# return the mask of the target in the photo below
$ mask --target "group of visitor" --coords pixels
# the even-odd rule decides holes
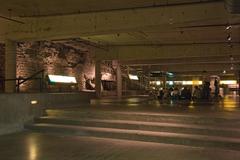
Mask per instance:
[[[206,81],[204,81],[203,85],[199,86],[190,87],[186,87],[186,86],[180,89],[177,87],[164,88],[160,89],[158,94],[157,97],[158,99],[162,100],[166,99],[177,100],[196,100],[205,99],[207,100],[211,98],[211,93],[210,82]],[[214,91],[214,95],[215,97],[219,97],[219,84],[217,78],[214,83],[215,90]]]
[[[167,88],[160,89],[158,96],[158,97],[160,100],[167,99],[177,100],[181,99],[186,100],[191,100],[192,98],[192,92],[190,88],[186,87],[182,88],[181,90],[177,87],[171,87],[167,89]]]

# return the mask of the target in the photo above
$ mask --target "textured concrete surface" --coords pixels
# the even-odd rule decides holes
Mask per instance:
[[[92,92],[80,92],[78,93],[64,93],[66,94],[56,93],[57,94],[52,93],[48,94],[44,93],[32,94],[0,94],[0,135],[3,134],[10,133],[16,131],[22,130],[23,129],[23,125],[34,120],[32,118],[42,116],[43,112],[42,111],[43,107],[67,106],[71,106],[78,105],[82,103],[89,103],[90,99],[96,95]],[[37,101],[37,104],[31,104],[31,101]]]
[[[205,146],[198,147],[169,144],[146,142],[100,138],[95,138],[88,135],[81,137],[71,135],[67,135],[46,134],[27,132],[23,132],[10,135],[0,136],[0,158],[6,160],[90,160],[124,160],[128,159],[135,160],[188,160],[236,160],[240,159],[240,153],[236,147],[234,151],[227,147],[223,149],[213,147]],[[230,99],[225,100],[217,103],[212,103],[206,102],[198,104],[175,103],[171,104],[154,104],[156,105],[141,104],[134,106],[125,104],[121,104],[113,106],[108,106],[104,105],[100,106],[80,106],[77,108],[73,108],[49,110],[46,112],[51,116],[56,116],[59,118],[63,117],[80,118],[97,116],[107,119],[113,118],[117,120],[119,118],[125,118],[127,117],[133,120],[139,117],[139,120],[144,121],[146,120],[156,122],[166,121],[179,123],[185,126],[190,123],[194,125],[207,122],[217,123],[221,126],[225,126],[225,122],[231,128],[238,128],[239,121],[239,103]],[[204,121],[198,121],[202,119]],[[173,131],[176,132],[175,128]],[[205,119],[202,118],[203,115]]]
[[[4,136],[0,136],[0,155],[1,159],[8,160],[80,160],[125,160],[129,159],[134,160],[236,160],[240,159],[240,152],[218,149],[203,148],[179,146],[175,145],[161,144],[145,142],[141,142],[122,140],[105,139],[101,138],[85,137],[70,137],[56,136],[44,134],[39,134],[27,132],[22,132],[24,133],[20,133]]]

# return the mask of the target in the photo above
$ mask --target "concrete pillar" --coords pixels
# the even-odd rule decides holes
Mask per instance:
[[[122,76],[120,63],[118,61],[117,66],[117,95],[118,99],[121,99],[122,97]]]
[[[5,42],[5,79],[16,79],[16,53],[17,43],[15,41],[7,40]],[[10,93],[15,92],[16,90],[16,81],[6,81],[5,84],[5,92]]]
[[[164,76],[163,79],[163,88],[167,88],[167,76]]]
[[[101,84],[102,86],[101,81],[101,76],[102,78],[101,71],[101,61],[100,60],[96,60],[95,65],[95,85],[96,97],[99,98],[101,97]]]
[[[238,71],[238,93],[240,97],[240,95],[240,71]],[[239,102],[240,100],[240,99],[239,97]]]

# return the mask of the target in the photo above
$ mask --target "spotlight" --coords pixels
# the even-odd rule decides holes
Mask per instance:
[[[231,35],[228,35],[227,40],[229,41],[233,40],[232,39]]]
[[[223,70],[223,74],[226,74],[226,70]]]
[[[33,100],[32,99],[31,104],[34,105],[38,104],[38,101],[37,100]]]
[[[233,27],[230,25],[226,27],[226,30],[229,30]]]

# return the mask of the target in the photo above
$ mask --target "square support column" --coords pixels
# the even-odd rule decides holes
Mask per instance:
[[[96,60],[95,65],[95,85],[96,97],[99,98],[101,97],[101,87],[102,89],[101,84],[102,86],[101,81],[101,76],[102,78],[101,71],[101,62],[100,60]]]
[[[238,71],[238,93],[240,97],[240,95],[240,71]],[[240,100],[240,99],[239,97],[239,102]]]
[[[5,79],[16,79],[16,55],[17,43],[15,41],[7,40],[5,42]],[[8,93],[12,93],[16,91],[16,81],[6,81],[5,84],[5,92]]]
[[[117,64],[117,95],[118,99],[121,99],[122,97],[122,79],[121,66],[119,62]]]

